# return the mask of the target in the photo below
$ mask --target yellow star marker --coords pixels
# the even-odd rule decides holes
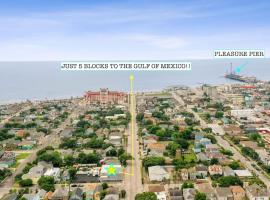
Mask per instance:
[[[107,169],[108,176],[109,175],[116,175],[116,170],[115,165],[114,167],[111,163]]]

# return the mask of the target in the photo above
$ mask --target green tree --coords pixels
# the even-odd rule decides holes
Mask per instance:
[[[132,156],[131,155],[127,153],[123,153],[123,154],[119,156],[119,161],[120,161],[122,165],[126,166],[127,162],[125,161],[133,159],[132,158]]]
[[[77,140],[76,139],[68,138],[66,139],[64,139],[62,143],[61,143],[59,147],[62,148],[69,149],[67,148],[75,149],[77,146]]]
[[[121,190],[120,192],[120,196],[121,198],[125,198],[126,196],[126,190]]]
[[[216,158],[213,158],[210,160],[210,164],[213,165],[220,163],[218,162],[220,161]]]
[[[116,157],[117,155],[117,150],[114,148],[106,152],[106,156]]]
[[[84,154],[86,153],[80,153],[77,158],[76,161],[77,162],[82,164],[86,164],[97,163],[100,161],[100,156],[98,154],[94,153]]]
[[[198,192],[197,194],[196,192],[195,199],[196,200],[206,200],[206,195],[207,194],[203,193]]]
[[[183,189],[190,188],[194,188],[194,187],[193,183],[189,182],[185,182],[183,183],[181,188]]]
[[[259,161],[259,156],[257,152],[253,149],[249,147],[243,147],[241,150],[244,155],[248,156],[253,159],[257,161]]]
[[[76,160],[77,159],[72,156],[74,155],[68,155],[64,157],[64,163],[68,166],[73,166],[71,165],[75,164]]]
[[[46,152],[38,156],[38,160],[41,161],[52,162],[52,163],[55,167],[59,167],[62,165],[62,161],[61,154],[59,152],[53,151],[55,152]]]
[[[143,165],[146,169],[151,166],[162,165],[166,164],[165,163],[165,159],[162,157],[151,156],[149,157],[145,157],[143,160]]]
[[[230,163],[229,166],[230,167],[234,170],[236,170],[240,168],[240,166],[239,162],[235,161],[234,161]]]
[[[157,197],[155,193],[153,192],[145,192],[137,194],[136,193],[135,200],[157,200]]]
[[[41,177],[38,181],[38,183],[39,187],[47,191],[54,191],[55,187],[54,186],[54,178],[51,176],[41,176]]]
[[[174,142],[171,142],[171,144],[170,142],[166,148],[169,150],[170,155],[175,156],[176,154],[177,149],[181,148],[180,147],[180,145]]]
[[[241,180],[240,181],[239,177],[233,176],[227,176],[225,177],[221,177],[218,179],[218,183],[220,187],[226,187],[238,185],[242,186],[243,184]]]
[[[144,118],[144,113],[138,113],[136,117],[137,122],[142,122]]]
[[[75,176],[77,172],[77,169],[73,167],[72,167],[70,168],[69,168],[68,172],[71,180],[74,180]]]
[[[180,138],[175,141],[180,145],[180,147],[183,149],[188,149],[189,145],[188,141],[185,139]]]
[[[107,183],[105,182],[101,184],[103,185],[102,186],[103,190],[105,190],[109,187]]]
[[[211,143],[216,144],[217,142],[217,141],[214,135],[208,134],[207,135],[206,133],[205,138],[207,138],[211,140]]]
[[[221,111],[218,111],[215,113],[215,117],[219,119],[223,117],[224,115],[225,114]]]
[[[104,144],[104,140],[101,138],[91,138],[90,141],[85,144],[86,147],[93,148],[102,148],[103,144]]]
[[[31,179],[23,179],[25,180],[20,180],[19,183],[20,186],[23,187],[29,187],[33,185],[33,183]]]

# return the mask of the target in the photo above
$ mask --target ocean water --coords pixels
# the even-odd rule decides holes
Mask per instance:
[[[182,85],[195,86],[204,83],[212,84],[214,85],[234,82],[224,78],[224,74],[229,70],[231,61],[234,68],[246,62],[246,60],[192,60],[192,71],[133,71],[135,72],[127,71],[60,71],[60,62],[0,62],[0,103],[6,103],[23,101],[28,99],[32,100],[49,99],[61,98],[82,96],[86,90],[97,90],[100,88],[108,88],[112,90],[129,91],[129,75],[134,73],[134,91],[148,91],[159,90],[171,85]],[[270,59],[258,59],[254,60],[249,60],[247,65],[242,68],[241,75],[255,76],[262,80],[270,81]]]

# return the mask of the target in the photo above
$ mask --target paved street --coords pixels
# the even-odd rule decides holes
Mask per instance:
[[[137,133],[138,127],[137,128],[136,118],[135,107],[136,109],[135,96],[134,98],[134,105],[130,110],[131,114],[133,111],[133,117],[132,117],[130,126],[128,130],[128,141],[127,152],[131,154],[133,154],[134,159],[133,161],[129,161],[129,163],[126,169],[126,173],[124,181],[124,185],[127,192],[127,196],[126,199],[130,199],[131,200],[135,199],[136,194],[142,192],[143,190],[143,186],[141,180],[141,162],[139,152],[139,141]],[[134,127],[134,132],[132,137],[131,125],[132,126],[133,125]]]
[[[270,181],[268,177],[262,172],[254,168],[252,165],[256,165],[256,162],[248,159],[241,154],[237,149],[230,145],[228,141],[225,140],[222,136],[214,135],[219,145],[226,149],[231,150],[233,153],[233,159],[238,160],[245,165],[245,167],[258,176],[264,183],[268,188],[269,190],[270,188]],[[195,118],[195,119],[200,121],[202,127],[208,127],[208,124],[202,119],[201,119],[199,115],[191,109],[187,109],[187,111],[193,113]],[[182,106],[183,102],[183,101],[181,97],[175,93],[172,93],[173,98],[175,98]],[[221,126],[217,125],[218,127],[223,129]]]

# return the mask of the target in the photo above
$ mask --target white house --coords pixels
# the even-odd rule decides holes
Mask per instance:
[[[148,169],[149,177],[150,181],[157,181],[162,182],[160,181],[166,180],[170,178],[169,174],[165,169],[163,166],[150,166],[152,167],[148,167]]]

